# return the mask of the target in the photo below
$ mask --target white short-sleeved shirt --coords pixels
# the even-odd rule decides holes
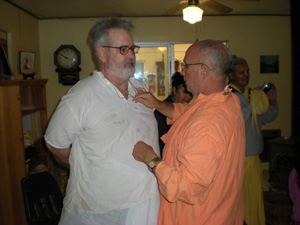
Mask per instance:
[[[159,195],[155,177],[147,168],[144,163],[138,162],[133,158],[132,153],[135,144],[141,140],[151,146],[158,155],[159,153],[157,123],[153,114],[153,110],[146,107],[140,103],[135,103],[132,98],[136,92],[135,88],[141,87],[145,88],[143,83],[131,77],[128,87],[130,97],[126,100],[115,86],[106,79],[100,71],[94,71],[93,75],[77,83],[62,99],[50,121],[44,139],[55,148],[67,148],[72,145],[69,161],[71,170],[64,202],[64,207],[70,211],[76,206],[79,212],[95,214],[128,208],[153,197]]]

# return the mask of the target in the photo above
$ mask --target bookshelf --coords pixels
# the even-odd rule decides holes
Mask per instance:
[[[8,80],[0,81],[0,178],[0,218],[1,224],[14,224],[18,225],[27,224],[26,221],[20,180],[28,174],[40,170],[50,170],[50,159],[44,145],[43,136],[47,123],[46,100],[46,86],[47,80],[43,79],[31,80]]]

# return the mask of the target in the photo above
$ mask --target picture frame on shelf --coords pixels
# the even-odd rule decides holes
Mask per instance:
[[[24,79],[27,79],[27,77],[34,79],[35,71],[35,57],[36,53],[35,52],[31,52],[21,51],[19,53],[19,73],[22,74]]]

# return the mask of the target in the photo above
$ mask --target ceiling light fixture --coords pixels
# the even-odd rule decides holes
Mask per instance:
[[[191,24],[193,24],[202,20],[203,11],[202,9],[198,7],[199,1],[197,0],[189,0],[189,6],[183,9],[183,20],[189,22]]]

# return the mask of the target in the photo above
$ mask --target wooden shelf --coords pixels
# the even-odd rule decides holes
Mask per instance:
[[[0,81],[0,129],[1,133],[0,140],[0,194],[0,220],[2,224],[19,225],[27,225],[26,221],[20,180],[37,167],[38,165],[43,164],[50,169],[50,159],[43,143],[43,135],[46,128],[47,121],[46,102],[46,93],[45,86],[48,80],[40,79],[34,80],[10,80]],[[24,138],[27,135],[29,142],[24,145]],[[35,148],[35,152],[28,153]],[[30,163],[25,163],[27,159]]]

